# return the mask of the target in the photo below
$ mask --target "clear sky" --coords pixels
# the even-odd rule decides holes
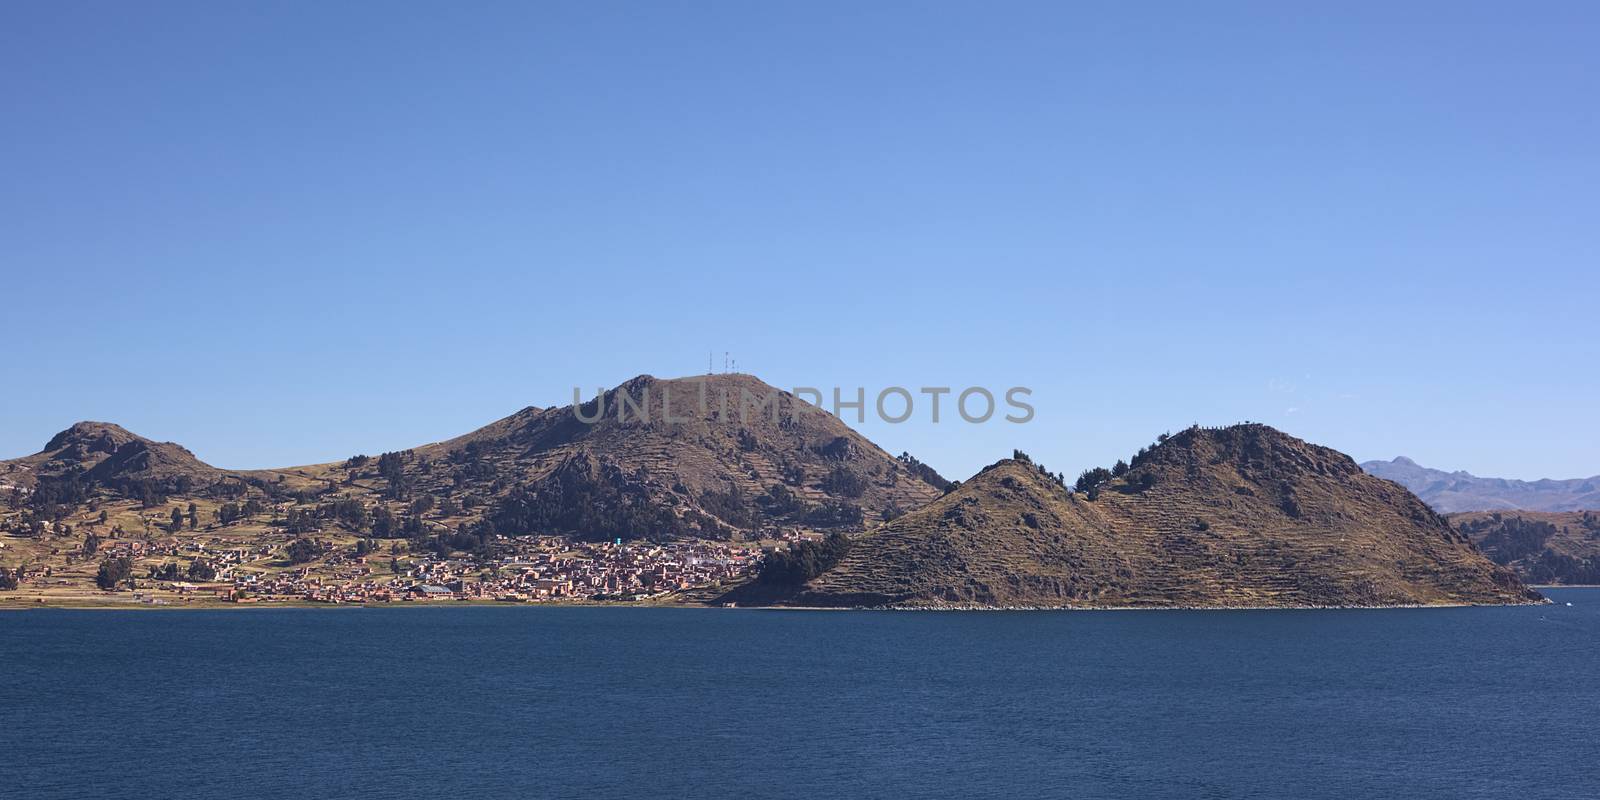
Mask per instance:
[[[397,449],[453,436],[528,405],[566,404],[574,387],[704,372],[709,349],[778,386],[1031,386],[1038,416],[1028,423],[858,425],[891,452],[908,450],[956,478],[1019,448],[1068,473],[1126,456],[1166,429],[1256,419],[1363,459],[1406,454],[1427,465],[1523,479],[1600,474],[1596,306],[1600,299],[1600,6],[1593,3],[768,2],[687,3],[209,3],[0,3],[0,303],[5,319],[0,382],[0,456],[26,455],[75,419],[110,420],[229,468],[281,466]]]

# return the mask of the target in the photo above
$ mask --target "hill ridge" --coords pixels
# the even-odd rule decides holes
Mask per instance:
[[[936,497],[945,481],[909,455],[895,458],[841,421],[750,375],[729,373],[666,379],[642,373],[582,403],[560,407],[529,406],[457,437],[373,456],[357,455],[343,461],[263,470],[226,471],[209,466],[178,444],[153,442],[112,423],[79,422],[53,436],[42,453],[0,463],[0,484],[43,490],[49,502],[76,502],[99,490],[156,504],[176,495],[236,500],[252,495],[277,503],[326,503],[343,496],[360,496],[403,514],[420,497],[456,498],[465,506],[445,519],[485,537],[498,533],[552,532],[607,538],[670,536],[737,537],[794,525],[849,529]],[[593,468],[557,471],[579,456]],[[769,401],[753,409],[746,398]]]
[[[1538,599],[1510,572],[1491,563],[1438,515],[1400,486],[1365,475],[1350,457],[1256,423],[1212,429],[1189,428],[1141,452],[1119,475],[1098,481],[1086,491],[1074,491],[1027,459],[1002,459],[939,499],[848,545],[836,562],[788,588],[759,581],[729,600],[807,606],[991,607],[996,606],[1100,607],[1348,606],[1528,602]]]

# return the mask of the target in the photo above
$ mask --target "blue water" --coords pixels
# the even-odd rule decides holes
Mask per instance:
[[[1554,590],[1555,606],[1516,608],[1344,611],[928,613],[512,607],[183,611],[36,611],[0,613],[0,797],[661,797],[1490,798],[1595,798],[1600,787],[1600,590]]]

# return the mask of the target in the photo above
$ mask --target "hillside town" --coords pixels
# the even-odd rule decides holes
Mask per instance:
[[[395,570],[374,568],[370,561],[398,565],[398,560],[375,552],[356,556],[352,551],[327,552],[317,569],[307,566],[280,572],[249,571],[238,567],[272,555],[261,548],[210,549],[196,544],[172,555],[206,560],[219,565],[213,582],[173,581],[170,588],[180,595],[200,594],[240,603],[302,600],[329,603],[424,602],[446,600],[483,600],[511,602],[634,601],[663,598],[691,590],[735,583],[748,577],[760,562],[760,550],[714,543],[578,542],[560,536],[522,536],[504,540],[503,553],[491,561],[426,554]]]
[[[319,538],[272,539],[209,526],[190,535],[111,536],[96,545],[94,535],[72,548],[51,547],[53,557],[34,560],[7,573],[12,586],[50,595],[91,593],[104,599],[153,605],[199,602],[266,603],[291,602],[348,603],[427,602],[444,600],[543,603],[667,600],[689,592],[706,592],[743,582],[759,569],[763,552],[757,544],[689,540],[657,543],[643,540],[593,542],[555,535],[500,536],[491,554],[410,549],[405,541],[357,540],[353,543]],[[126,563],[129,571],[110,591],[93,591],[95,566]],[[73,536],[70,526],[47,525],[46,536]]]

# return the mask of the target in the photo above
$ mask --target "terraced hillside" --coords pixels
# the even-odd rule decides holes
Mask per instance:
[[[1024,459],[1007,459],[992,465],[948,495],[852,543],[837,539],[828,551],[806,557],[815,575],[802,568],[762,579],[728,598],[740,602],[811,606],[991,607],[996,606],[1096,607],[1362,606],[1519,603],[1539,600],[1512,572],[1494,564],[1404,487],[1365,474],[1349,457],[1259,424],[1184,431],[1135,457],[1132,464],[1077,491]]]
[[[241,524],[266,513],[284,524],[293,515],[302,530],[340,528],[349,534],[395,538],[463,531],[482,540],[497,534],[557,533],[592,539],[701,537],[727,539],[761,535],[778,527],[857,528],[938,497],[947,482],[909,456],[894,458],[838,420],[748,375],[723,374],[673,380],[640,376],[579,407],[528,408],[453,440],[326,464],[253,471],[223,471],[205,464],[177,444],[154,442],[107,423],[79,422],[58,434],[36,455],[0,462],[0,490],[12,513],[0,515],[0,523],[49,526],[86,506],[132,500],[149,509],[168,505],[212,507],[229,502],[252,511],[218,520],[219,525]]]
[[[131,554],[136,577],[170,575],[174,554],[202,552],[237,558],[236,576],[270,578],[286,572],[333,584],[354,578],[385,580],[407,574],[426,557],[490,564],[504,537],[548,533],[587,541],[701,539],[754,541],[792,530],[859,530],[937,497],[948,482],[910,456],[892,457],[830,415],[809,407],[796,414],[795,399],[750,376],[729,374],[674,380],[639,376],[580,407],[528,408],[454,440],[322,464],[252,471],[225,471],[207,465],[177,444],[153,442],[109,423],[78,423],[52,437],[40,453],[0,463],[0,593],[22,580],[27,589],[70,600],[96,597],[96,574],[112,554]]]
[[[1539,584],[1600,585],[1600,511],[1552,512],[1515,511],[1453,513],[1448,518],[1451,524],[1468,537],[1495,562],[1511,567],[1527,582]]]
[[[670,510],[698,535],[722,538],[730,531],[751,531],[790,523],[819,527],[852,527],[920,505],[942,493],[943,479],[908,456],[894,458],[831,415],[811,407],[749,375],[723,374],[668,380],[640,375],[578,408],[528,409],[462,437],[405,453],[401,477],[419,490],[443,492],[460,485],[505,502],[485,517],[499,527],[524,527],[535,519],[580,535],[572,506],[579,504],[619,507],[637,503]]]

